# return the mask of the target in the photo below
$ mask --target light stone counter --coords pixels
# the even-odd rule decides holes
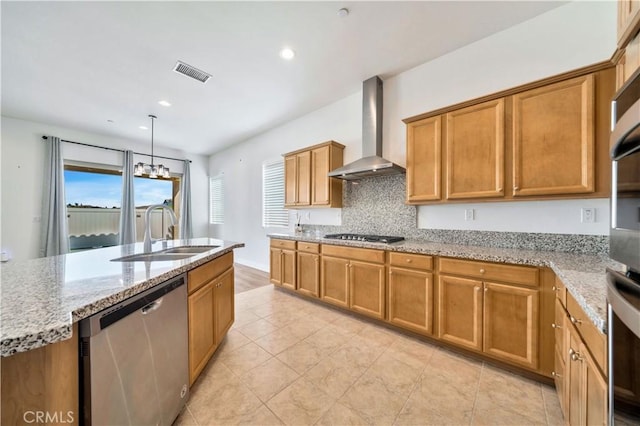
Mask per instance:
[[[210,245],[218,247],[185,259],[172,261],[134,262],[114,262],[110,259],[144,252],[142,243],[91,250],[63,255],[7,263],[0,266],[0,356],[7,356],[70,338],[72,334],[72,324],[121,301],[240,247],[245,244],[206,238],[197,239],[168,241],[165,248],[160,242],[153,244],[152,251],[181,246],[205,246]]]
[[[561,252],[489,247],[436,243],[420,240],[407,240],[393,244],[363,242],[328,239],[305,234],[279,234],[275,233],[267,235],[271,238],[276,238],[310,242],[316,243],[378,249],[382,250],[432,255],[493,262],[526,265],[551,268],[560,279],[593,322],[602,332],[606,334],[606,267],[623,272],[623,265],[603,255],[596,255],[576,254]]]

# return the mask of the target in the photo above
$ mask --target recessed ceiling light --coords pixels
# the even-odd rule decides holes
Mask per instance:
[[[144,126],[139,126],[139,129],[146,130],[148,130],[148,127]]]
[[[285,47],[280,51],[280,55],[283,59],[288,60],[294,59],[295,53],[291,48]]]
[[[112,123],[114,123],[114,121],[110,119],[108,119],[107,122]]]
[[[343,18],[349,15],[349,9],[347,8],[342,8],[338,10],[337,14],[338,16]]]
[[[171,105],[172,104],[165,100],[161,100],[157,102],[159,103],[158,104],[162,105],[160,106],[170,107]]]

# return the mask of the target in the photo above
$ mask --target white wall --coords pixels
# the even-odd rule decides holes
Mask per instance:
[[[533,19],[467,46],[384,81],[384,157],[402,165],[406,164],[405,127],[401,119],[609,59],[615,50],[616,2],[577,1],[565,5]],[[224,225],[210,229],[213,235],[244,242],[248,248],[238,252],[237,261],[268,270],[268,240],[265,236],[268,231],[261,227],[261,163],[288,151],[332,139],[347,145],[344,158],[347,163],[361,156],[361,92],[212,156],[210,160],[210,172],[224,171],[228,177],[225,198],[227,211]],[[522,210],[517,222],[514,215],[502,214],[502,231],[522,231],[521,219],[533,229],[539,230],[559,211],[567,211],[571,202],[560,201],[543,204],[536,208]],[[460,209],[462,205],[450,206],[423,206],[419,208],[420,226],[431,226],[430,218],[437,218],[438,226],[447,229],[491,229],[492,225],[479,219],[474,222],[466,222],[463,215],[447,214],[449,208]],[[561,220],[556,226],[570,233],[582,233],[584,228],[577,228]],[[567,213],[567,220],[574,221],[572,213]],[[605,200],[596,206],[602,210]]]
[[[346,161],[354,160],[360,155],[361,115],[361,94],[358,93],[270,131],[210,157],[210,176],[224,173],[224,225],[210,225],[210,236],[245,243],[245,247],[236,251],[236,261],[251,266],[267,270],[269,245],[266,233],[288,231],[282,228],[266,229],[262,227],[262,163],[282,159],[282,154],[329,140],[334,140],[346,145],[344,157]],[[324,209],[324,217],[335,217],[337,209]],[[322,214],[318,209],[311,213],[315,217]],[[303,224],[309,222],[303,219]]]
[[[93,134],[55,126],[11,118],[2,116],[1,121],[1,198],[2,214],[0,218],[1,236],[0,243],[2,251],[9,252],[13,259],[25,259],[38,257],[40,240],[40,227],[39,218],[41,214],[44,155],[45,141],[41,140],[43,135],[52,135],[68,140],[121,149],[129,149],[147,154],[150,150],[150,145],[130,142],[102,135]],[[177,158],[187,158],[192,160],[191,167],[193,220],[195,237],[208,236],[208,166],[206,157],[175,150],[154,147],[154,153]],[[63,157],[68,160],[114,165],[122,165],[122,153],[68,144],[63,144]],[[178,173],[182,173],[182,163],[163,159],[163,164],[167,165],[172,171]],[[134,160],[149,162],[149,157],[141,157]]]

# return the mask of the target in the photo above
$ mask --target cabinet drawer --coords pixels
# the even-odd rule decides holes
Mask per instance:
[[[562,306],[566,308],[566,295],[567,293],[566,288],[559,278],[556,275],[555,280],[555,282],[553,288],[555,292],[556,296],[557,299],[561,302]]]
[[[297,250],[302,252],[313,253],[319,253],[320,251],[320,244],[304,242],[298,242],[297,246]]]
[[[322,254],[332,256],[351,259],[352,260],[357,260],[378,263],[384,263],[385,259],[385,251],[380,250],[356,248],[323,244],[321,248]]]
[[[494,280],[531,286],[538,286],[538,280],[539,272],[537,268],[533,267],[498,264],[465,260],[446,258],[440,258],[439,265],[439,271],[442,273],[461,275],[478,278],[485,280]]]
[[[188,286],[188,293],[190,294],[229,268],[233,265],[233,251],[226,254],[188,272],[187,284]]]
[[[583,340],[589,351],[603,373],[607,371],[606,358],[606,338],[604,334],[599,331],[574,298],[569,291],[567,293],[567,310],[569,314],[569,321],[573,324]]]
[[[286,249],[296,249],[296,241],[292,240],[271,239],[270,247],[274,247]]]
[[[433,260],[432,256],[413,254],[390,252],[389,255],[389,261],[390,265],[403,267],[420,269],[425,270],[433,270]]]

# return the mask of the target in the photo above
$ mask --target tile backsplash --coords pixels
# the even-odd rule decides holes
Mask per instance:
[[[324,234],[331,233],[356,233],[386,235],[398,235],[406,238],[456,244],[555,251],[592,254],[609,254],[609,236],[603,235],[559,234],[541,233],[507,232],[434,229],[421,229],[417,227],[417,210],[415,206],[405,204],[405,175],[368,178],[355,182],[345,182],[343,192],[342,226],[306,225],[304,229]]]

